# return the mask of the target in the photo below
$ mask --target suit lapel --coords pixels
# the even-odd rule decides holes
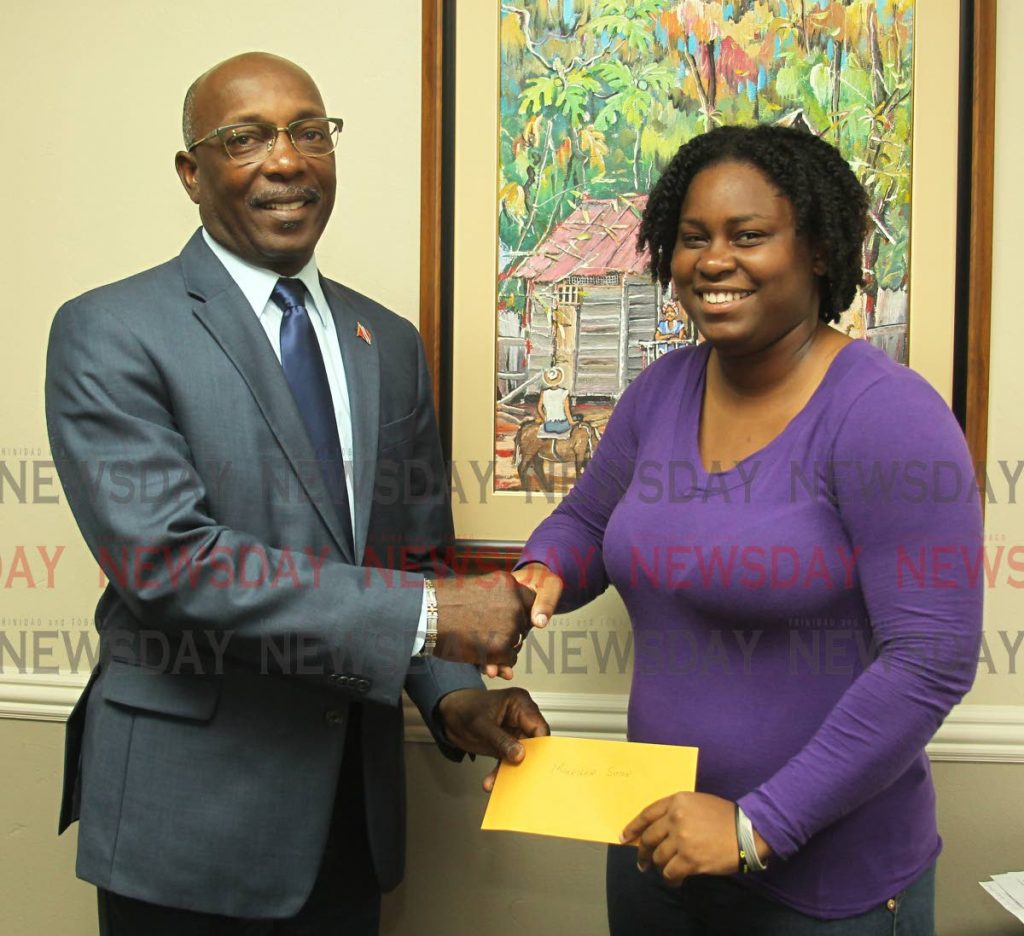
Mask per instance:
[[[358,319],[356,310],[342,288],[321,276],[321,284],[328,301],[338,335],[349,393],[353,438],[353,484],[354,496],[356,561],[361,563],[367,539],[376,470],[380,405],[380,376],[379,347],[372,339],[372,333],[369,341],[357,335]]]
[[[310,443],[282,370],[264,331],[247,300],[202,239],[201,231],[197,231],[180,256],[188,293],[197,301],[192,312],[208,331],[243,377],[269,426],[297,475],[304,490],[330,532],[340,551],[350,563],[354,561],[317,465],[315,453]]]

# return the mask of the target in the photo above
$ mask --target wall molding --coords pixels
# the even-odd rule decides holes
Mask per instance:
[[[1024,705],[966,705],[955,708],[927,748],[932,761],[989,763],[1024,763]],[[0,674],[0,718],[50,722],[65,722],[88,677],[78,674],[15,674]],[[556,733],[591,738],[621,740],[625,737],[627,696],[618,694],[535,692],[534,698]],[[405,698],[404,713],[407,741],[414,743],[433,742],[414,706]]]
[[[65,722],[86,684],[88,676],[70,673],[52,674],[16,674],[0,674],[0,718],[52,722]]]

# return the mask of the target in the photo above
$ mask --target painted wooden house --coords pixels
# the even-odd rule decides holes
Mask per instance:
[[[647,270],[648,255],[637,250],[636,237],[647,196],[641,195],[604,199],[586,199],[509,275],[526,281],[526,323],[531,344],[523,378],[538,386],[540,373],[557,364],[566,374],[565,385],[574,397],[584,399],[617,398],[643,368],[641,344],[650,341],[655,332],[662,292]]]

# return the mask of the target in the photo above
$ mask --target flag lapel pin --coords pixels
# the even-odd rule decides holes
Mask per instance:
[[[357,322],[356,332],[356,336],[362,340],[368,345],[372,345],[372,337],[368,329],[361,323]]]

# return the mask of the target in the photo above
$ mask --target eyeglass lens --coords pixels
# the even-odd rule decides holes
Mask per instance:
[[[265,158],[277,136],[277,128],[271,124],[253,123],[226,128],[220,136],[231,159],[243,161]],[[306,156],[325,156],[336,148],[340,127],[328,119],[312,118],[291,124],[288,128],[291,139],[297,151]]]

